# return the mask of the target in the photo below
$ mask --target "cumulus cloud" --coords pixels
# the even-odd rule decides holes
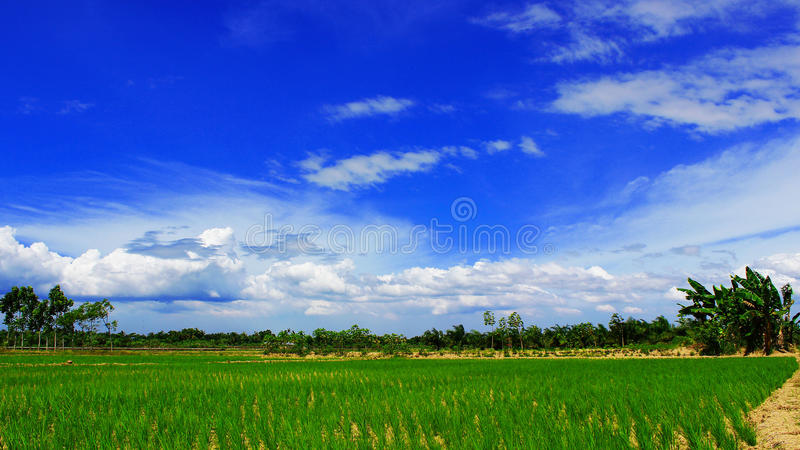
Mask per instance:
[[[688,127],[699,132],[717,133],[760,124],[800,118],[800,45],[793,42],[782,45],[775,45],[751,49],[728,49],[713,53],[683,67],[620,74],[582,81],[563,83],[558,87],[559,96],[552,105],[557,112],[581,114],[586,117],[623,113],[640,118],[652,125],[665,124]]]
[[[393,116],[407,110],[415,105],[415,102],[409,99],[391,97],[389,96],[375,96],[377,97],[367,98],[338,105],[329,105],[323,108],[329,119],[333,121],[340,121],[348,119],[359,118],[380,115],[386,115]]]
[[[779,253],[756,260],[751,267],[760,272],[771,276],[777,284],[791,283],[795,284],[800,282],[800,253]],[[742,267],[737,272],[744,275],[744,268]]]
[[[513,259],[498,261],[479,261],[471,265],[458,265],[444,268],[430,267],[414,267],[387,274],[357,274],[354,262],[349,259],[331,262],[293,259],[269,262],[263,272],[247,272],[241,262],[225,253],[233,238],[229,229],[208,229],[197,238],[201,245],[212,246],[220,251],[206,257],[164,258],[131,253],[119,248],[104,256],[98,250],[88,250],[76,258],[60,255],[40,242],[27,246],[17,241],[11,227],[0,228],[0,282],[7,285],[25,283],[45,290],[58,282],[72,296],[100,296],[151,299],[165,298],[181,299],[176,305],[219,315],[240,316],[249,314],[247,305],[253,305],[252,314],[261,314],[278,306],[282,309],[302,311],[308,315],[329,315],[380,310],[394,314],[415,311],[437,315],[470,312],[486,309],[509,309],[528,310],[543,308],[562,314],[578,314],[584,305],[600,304],[595,310],[605,311],[615,302],[633,303],[641,300],[645,293],[663,292],[675,284],[675,280],[644,273],[613,275],[600,267],[565,266],[555,263],[538,264],[528,259]],[[202,306],[203,302],[219,298],[212,306]],[[271,306],[257,306],[265,302]]]
[[[350,310],[358,305],[392,305],[397,310],[426,310],[436,315],[466,312],[495,308],[512,309],[552,308],[556,312],[574,314],[579,305],[598,302],[633,302],[642,299],[639,291],[665,291],[670,285],[670,281],[660,277],[641,273],[615,276],[596,266],[586,268],[563,266],[555,263],[537,264],[525,259],[511,259],[503,261],[479,261],[472,265],[443,268],[427,267],[412,267],[399,272],[380,275],[356,275],[351,261],[347,260],[333,264],[281,262],[271,266],[265,273],[250,277],[242,296],[249,298],[260,298],[305,304],[307,314],[331,314]]]
[[[136,297],[161,296],[175,297],[179,296],[216,297],[222,294],[229,298],[238,294],[240,281],[243,273],[241,264],[224,253],[216,253],[205,257],[188,255],[184,258],[162,258],[128,252],[124,249],[117,249],[105,255],[94,249],[87,250],[78,257],[63,256],[50,250],[42,241],[26,246],[16,240],[14,228],[7,226],[0,228],[0,280],[5,285],[20,283],[29,283],[40,289],[46,289],[58,283],[73,296],[113,296]],[[205,233],[219,237],[226,235],[226,230],[209,230]]]
[[[597,305],[595,308],[596,311],[611,313],[613,313],[617,311],[617,310],[613,305],[607,304],[603,304],[601,305]]]

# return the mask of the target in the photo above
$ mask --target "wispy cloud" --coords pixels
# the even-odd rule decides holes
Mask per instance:
[[[522,10],[517,12],[507,11],[500,11],[492,13],[482,18],[473,19],[473,22],[479,24],[515,33],[527,32],[546,27],[552,27],[561,23],[561,16],[544,4],[529,4]]]
[[[339,160],[329,165],[325,165],[325,159],[319,156],[312,156],[300,163],[301,167],[308,173],[302,175],[306,180],[323,187],[339,190],[347,191],[357,187],[368,186],[384,183],[390,178],[399,175],[429,170],[441,160],[442,156],[441,152],[433,150],[424,150],[399,153],[391,153],[383,151],[367,155],[359,155]]]
[[[508,150],[512,148],[512,143],[505,140],[499,139],[497,140],[489,141],[485,143],[488,152],[491,154]]]
[[[33,97],[20,97],[19,99],[18,112],[21,114],[27,115],[31,114],[39,109],[38,99]]]
[[[771,122],[800,118],[800,44],[790,43],[751,49],[729,49],[713,53],[683,67],[618,74],[592,80],[562,83],[558,88],[559,96],[552,105],[556,111],[591,116],[625,113],[641,118],[651,126],[663,124],[682,125],[701,132],[714,133]]]
[[[519,148],[525,153],[537,157],[544,157],[545,153],[541,150],[533,139],[527,136],[523,136],[520,141]]]
[[[647,249],[675,262],[677,257],[681,267],[703,262],[718,262],[722,257],[728,266],[736,259],[730,251],[729,243],[735,241],[737,257],[747,260],[755,259],[767,252],[776,253],[786,244],[792,245],[798,233],[795,227],[800,223],[800,208],[793,207],[797,191],[792,175],[800,165],[800,138],[758,144],[739,145],[694,164],[680,164],[648,179],[638,178],[636,196],[627,200],[622,209],[616,204],[605,211],[588,215],[585,210],[581,212],[581,222],[555,234],[552,240],[595,246],[599,241],[618,249],[632,242],[646,243]],[[697,257],[696,262],[688,261],[686,256]],[[788,230],[778,234],[769,232],[776,230]]]
[[[536,157],[543,157],[547,155],[539,148],[537,143],[529,136],[522,136],[516,144],[516,147],[520,149],[525,154]],[[499,139],[497,140],[487,141],[483,144],[489,154],[494,154],[507,151],[515,147],[514,142],[507,140]]]
[[[323,110],[331,121],[340,121],[348,119],[359,118],[382,115],[394,116],[403,112],[414,106],[415,102],[409,99],[391,97],[389,96],[375,96],[377,97],[367,98],[338,105],[329,105],[324,107]]]
[[[754,7],[752,3],[739,0],[717,0],[702,2],[686,0],[627,0],[620,2],[549,2],[531,3],[521,9],[501,10],[473,20],[474,23],[504,31],[513,35],[529,35],[538,37],[546,59],[559,63],[568,63],[580,61],[610,62],[622,58],[627,47],[725,26],[729,30],[741,26],[740,15],[763,15],[773,9],[783,6],[795,7],[789,2],[760,2]]]
[[[327,156],[320,154],[312,154],[296,164],[304,172],[300,175],[307,181],[326,188],[345,191],[381,184],[396,176],[428,171],[441,163],[447,158],[463,158],[473,160],[480,158],[481,153],[469,146],[446,146],[441,148],[400,152],[379,151],[368,155],[357,155],[337,160],[329,163]],[[523,135],[515,146],[523,153],[535,157],[544,157],[545,153],[541,150],[533,139]],[[489,155],[515,148],[513,142],[502,140],[495,140],[482,143]],[[448,167],[458,170],[452,164]]]
[[[67,100],[69,101],[64,101],[62,106],[58,113],[64,115],[62,114],[82,113],[88,110],[95,105],[92,103],[84,102],[77,100]]]

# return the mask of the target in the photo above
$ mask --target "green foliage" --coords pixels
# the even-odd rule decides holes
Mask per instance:
[[[764,276],[746,266],[746,276],[743,278],[737,275],[731,275],[731,288],[713,286],[713,294],[699,283],[689,278],[690,289],[680,289],[692,303],[686,306],[680,305],[679,316],[694,318],[689,325],[695,338],[704,345],[704,354],[718,354],[731,352],[740,346],[744,346],[747,354],[761,348],[765,354],[770,354],[776,345],[785,350],[792,341],[793,331],[797,326],[797,315],[790,319],[790,311],[793,303],[791,286],[787,284],[782,288],[783,298],[768,276]]]

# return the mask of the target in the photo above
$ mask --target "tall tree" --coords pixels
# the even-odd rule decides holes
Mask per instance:
[[[691,300],[693,304],[685,306],[680,304],[681,308],[678,313],[681,315],[691,315],[701,323],[705,322],[708,318],[716,313],[716,296],[710,292],[700,283],[688,277],[688,282],[692,289],[679,288],[678,290],[684,293],[687,300]]]
[[[508,323],[506,317],[501,317],[497,324],[498,333],[499,332],[504,352],[506,344],[505,340],[508,330]]]
[[[793,334],[797,324],[798,318],[800,318],[800,312],[791,317],[791,308],[794,302],[793,297],[793,291],[791,285],[787,283],[781,288],[781,292],[783,301],[783,307],[786,312],[781,327],[781,339],[783,348],[788,350],[793,343]]]
[[[64,315],[68,313],[70,309],[74,304],[73,300],[67,298],[61,289],[60,285],[55,285],[49,292],[48,297],[49,315],[52,326],[54,341],[54,348],[57,347],[57,329],[60,327],[66,331],[63,321]]]
[[[522,339],[522,329],[524,325],[523,321],[520,315],[516,312],[512,312],[508,319],[508,323],[510,327],[516,331],[518,335],[520,340],[521,350],[524,350],[524,347]]]
[[[778,290],[771,281],[769,276],[765,277],[746,266],[746,278],[734,275],[732,280],[734,295],[748,308],[745,314],[749,317],[751,326],[750,333],[763,335],[763,350],[766,355],[772,353],[772,346],[776,337],[776,328],[780,327],[780,322],[788,310],[784,310]]]
[[[484,319],[484,326],[490,326],[491,328],[490,339],[491,337],[491,348],[494,349],[493,343],[495,320],[495,316],[492,311],[486,310],[483,315]]]
[[[624,322],[622,318],[618,313],[614,313],[611,318],[609,325],[609,329],[614,333],[620,335],[621,345],[623,347],[625,346],[624,333]]]
[[[31,286],[27,286],[19,288],[19,296],[21,307],[21,318],[20,327],[23,331],[22,338],[22,345],[24,348],[24,330],[28,330],[35,331],[38,323],[37,309],[40,305],[39,299]]]
[[[108,299],[102,299],[101,301],[96,303],[97,312],[95,313],[99,316],[108,332],[108,337],[111,348],[113,351],[113,342],[111,339],[111,333],[117,329],[118,324],[116,320],[110,320],[110,315],[115,310],[114,306],[110,303]]]
[[[14,334],[14,347],[16,347],[16,336],[14,333],[15,330],[22,327],[22,302],[19,287],[15,286],[10,291],[4,295],[0,304],[0,311],[5,315],[3,323],[8,327],[9,334]]]

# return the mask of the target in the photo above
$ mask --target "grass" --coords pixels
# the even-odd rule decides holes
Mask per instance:
[[[634,448],[670,448],[681,442],[695,448],[738,448],[742,442],[754,443],[755,433],[743,418],[748,409],[760,403],[798,368],[794,358],[722,358],[718,359],[556,360],[467,360],[277,361],[212,354],[190,355],[136,355],[112,356],[69,356],[76,363],[68,366],[26,365],[64,361],[65,357],[42,355],[0,356],[0,437],[7,448],[324,448],[428,447],[433,448]],[[261,363],[217,364],[228,359],[253,359]],[[152,363],[148,365],[87,365],[101,363]]]

